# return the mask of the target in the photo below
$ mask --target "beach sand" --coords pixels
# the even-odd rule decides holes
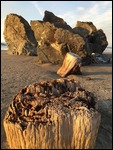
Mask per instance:
[[[1,149],[9,149],[6,139],[6,137],[3,125],[3,120],[8,107],[12,100],[13,96],[14,96],[23,88],[27,85],[40,82],[40,81],[54,79],[60,78],[60,76],[56,74],[57,70],[59,69],[61,65],[45,64],[38,64],[36,56],[28,56],[8,55],[5,50],[4,52],[2,49],[1,54]],[[101,122],[99,130],[95,147],[95,149],[112,149],[112,64],[95,64],[87,66],[82,66],[81,69],[82,75],[71,75],[66,78],[73,78],[80,81],[81,82],[81,86],[87,90],[94,93],[97,98],[98,107],[99,111],[101,114]],[[108,54],[104,54],[108,57],[111,57],[111,54],[107,55]]]

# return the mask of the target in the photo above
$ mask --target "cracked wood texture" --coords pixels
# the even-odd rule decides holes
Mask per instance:
[[[95,145],[96,138],[97,136],[100,123],[100,119],[101,117],[99,113],[96,108],[96,97],[91,92],[87,91],[81,87],[78,81],[71,79],[62,78],[62,79],[53,80],[47,81],[43,81],[39,83],[32,84],[24,88],[13,98],[12,102],[9,106],[4,119],[4,127],[6,134],[7,140],[10,148],[13,149],[19,148],[20,149],[69,149],[93,149]]]
[[[81,61],[81,57],[75,54],[76,53],[68,52],[65,57],[63,62],[62,66],[58,69],[57,74],[61,76],[61,77],[65,77],[70,74],[74,74],[78,75],[79,74],[80,76],[81,72],[80,69]]]

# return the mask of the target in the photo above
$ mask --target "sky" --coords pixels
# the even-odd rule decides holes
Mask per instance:
[[[1,42],[5,42],[3,34],[4,26],[4,22],[8,14],[13,13],[20,15],[25,19],[27,20],[30,25],[30,23],[31,20],[43,20],[45,10],[49,11],[53,13],[58,17],[62,18],[65,22],[73,28],[76,27],[76,22],[79,21],[89,21],[93,22],[97,29],[102,29],[106,35],[108,43],[109,43],[108,46],[112,46],[112,1],[1,1]]]

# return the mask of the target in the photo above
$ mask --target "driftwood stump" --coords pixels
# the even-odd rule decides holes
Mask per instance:
[[[62,65],[57,72],[57,74],[61,76],[61,77],[65,77],[70,74],[82,75],[80,74],[82,74],[80,70],[81,62],[81,57],[74,53],[70,52],[68,52],[65,57]]]
[[[55,80],[45,81],[27,86],[20,91],[14,98],[7,111],[4,120],[4,127],[6,134],[7,140],[10,148],[13,149],[45,149],[89,149],[94,148],[95,143],[99,127],[100,121],[100,113],[96,110],[95,105],[96,105],[95,98],[93,94],[81,88],[77,81],[69,79],[62,79],[64,78]]]

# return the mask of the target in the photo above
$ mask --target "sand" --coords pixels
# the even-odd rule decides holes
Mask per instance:
[[[40,82],[40,81],[54,79],[60,78],[60,76],[56,74],[57,70],[59,69],[61,65],[45,64],[38,64],[36,56],[20,56],[8,55],[5,50],[4,52],[2,49],[1,54],[1,148],[4,149],[9,149],[6,139],[6,137],[3,125],[3,120],[8,107],[12,100],[13,96],[15,96],[19,91],[20,90],[27,85]],[[99,130],[95,147],[95,149],[112,149],[112,65],[111,63],[109,64],[95,64],[87,66],[82,66],[81,69],[82,75],[71,75],[66,78],[73,78],[80,81],[82,87],[95,94],[96,98],[97,96],[98,109],[101,114],[101,122]],[[111,53],[110,55],[104,54],[108,57],[111,57]]]

